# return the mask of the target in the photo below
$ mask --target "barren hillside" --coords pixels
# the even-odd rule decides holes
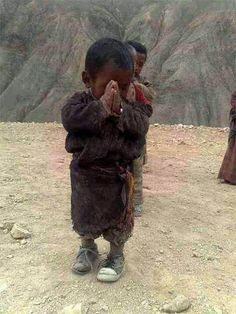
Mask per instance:
[[[232,91],[236,89],[236,0],[132,0],[128,1],[120,0],[0,0],[0,121],[32,121],[39,122],[60,121],[60,109],[66,98],[75,91],[83,88],[80,77],[87,48],[95,40],[101,37],[110,36],[123,40],[132,39],[143,42],[149,48],[149,56],[144,73],[153,83],[159,95],[155,100],[153,121],[170,124],[179,123],[214,126],[226,126],[228,122],[228,105]]]

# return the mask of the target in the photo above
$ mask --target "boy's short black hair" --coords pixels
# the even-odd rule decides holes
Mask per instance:
[[[132,57],[126,45],[120,41],[115,39],[109,38],[104,38],[95,42],[89,49],[86,56],[85,65],[85,69],[93,79],[99,71],[109,62],[112,61],[115,67],[129,70],[134,71],[134,66]]]
[[[136,52],[142,54],[144,54],[147,58],[147,49],[144,45],[139,42],[133,41],[128,41],[127,44],[128,44],[135,48]]]

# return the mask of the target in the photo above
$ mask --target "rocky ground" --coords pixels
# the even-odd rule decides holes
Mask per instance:
[[[145,169],[145,210],[142,218],[137,219],[133,237],[126,246],[126,260],[127,264],[125,276],[115,284],[103,284],[96,281],[96,271],[84,277],[77,276],[69,271],[79,246],[79,239],[71,230],[70,211],[69,157],[64,150],[64,141],[65,133],[60,124],[31,124],[1,123],[0,128],[0,228],[0,314],[18,314],[81,313],[94,314],[98,313],[133,314],[159,313],[163,309],[168,310],[169,303],[177,297],[179,310],[189,307],[187,314],[236,314],[236,249],[236,211],[235,186],[219,184],[216,178],[226,148],[227,138],[227,130],[201,127],[167,126],[151,126],[148,138],[148,164]],[[107,251],[107,245],[102,239],[98,242],[102,259]],[[26,234],[26,239],[18,239],[22,231],[18,226],[29,231],[31,235]],[[12,224],[4,225],[5,222],[18,224],[10,234]]]

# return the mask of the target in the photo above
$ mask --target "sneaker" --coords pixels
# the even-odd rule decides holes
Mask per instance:
[[[102,263],[99,271],[97,277],[98,280],[104,282],[114,282],[118,280],[121,276],[124,270],[124,257],[123,255],[115,256],[113,257],[108,255],[107,259],[104,261]]]
[[[136,205],[134,208],[134,216],[137,217],[141,217],[142,215],[143,210],[143,206],[141,205]]]
[[[98,256],[98,253],[97,246],[93,248],[85,248],[81,247],[76,258],[76,260],[73,266],[72,267],[72,271],[78,274],[83,275],[88,273],[93,269],[93,265],[96,260]]]

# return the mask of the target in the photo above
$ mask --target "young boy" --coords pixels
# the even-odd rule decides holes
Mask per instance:
[[[142,44],[138,42],[134,41],[128,41],[127,44],[128,44],[135,49],[136,53],[136,58],[135,56],[136,61],[135,72],[136,85],[142,90],[146,98],[151,102],[152,102],[154,98],[156,93],[152,86],[152,85],[145,77],[141,76],[141,73],[146,62],[147,58],[147,48]]]
[[[151,106],[135,101],[128,93],[129,87],[133,77],[134,67],[132,58],[126,46],[118,40],[108,38],[97,41],[88,50],[85,63],[85,70],[82,74],[83,81],[89,90],[79,93],[75,93],[62,109],[62,122],[68,133],[66,140],[66,148],[69,153],[73,153],[73,158],[70,166],[72,194],[71,199],[73,228],[80,235],[82,243],[72,270],[81,275],[91,272],[93,264],[98,256],[97,244],[93,241],[101,235],[110,243],[110,251],[97,274],[97,279],[106,282],[118,281],[124,269],[124,258],[123,251],[125,243],[131,235],[133,227],[132,196],[132,175],[130,171],[133,160],[139,157],[145,143],[145,138],[149,125],[149,118],[153,112]]]
[[[130,49],[130,53],[131,53],[135,62],[135,79],[134,84],[137,91],[141,91],[146,99],[151,103],[155,95],[155,91],[152,87],[151,83],[141,76],[142,69],[147,59],[147,50],[145,46],[138,42],[134,41],[129,41],[125,43],[134,49],[133,53]],[[134,184],[134,212],[136,217],[140,217],[142,215],[143,207],[143,166],[146,162],[147,157],[146,150],[146,146],[144,146],[143,150],[139,158],[133,162]]]

